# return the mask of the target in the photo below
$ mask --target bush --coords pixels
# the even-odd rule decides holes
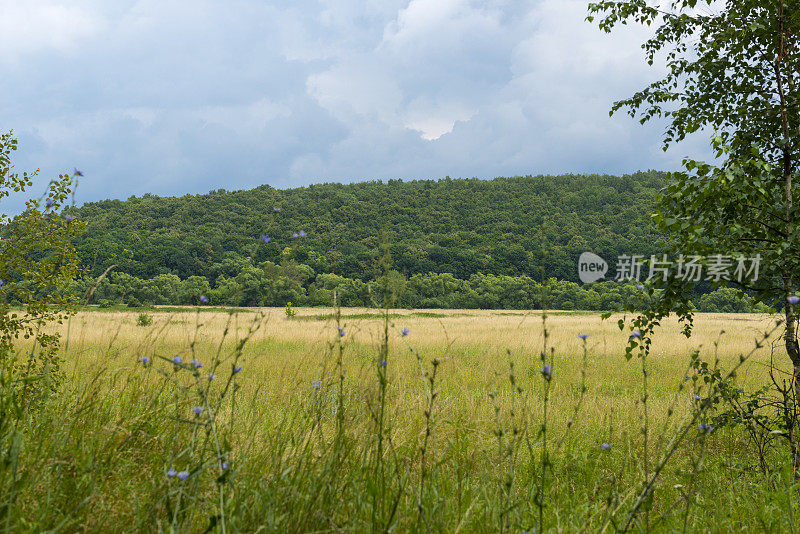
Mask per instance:
[[[144,327],[152,325],[153,321],[152,316],[149,315],[145,313],[140,313],[137,319],[137,325],[140,326]]]

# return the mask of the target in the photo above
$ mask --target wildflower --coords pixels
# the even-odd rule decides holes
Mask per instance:
[[[299,235],[295,232],[293,232],[291,237],[293,238],[291,239],[295,239],[299,237]]]
[[[637,289],[642,290],[646,287],[642,284],[637,284]]]
[[[791,297],[787,297],[787,301],[792,305],[794,305],[800,302],[800,297],[796,296],[789,296]]]
[[[203,366],[203,365],[198,359],[194,358],[191,362],[191,365],[196,368],[202,368]]]
[[[589,336],[589,334],[579,334],[577,337],[583,340],[586,340]]]
[[[182,360],[181,356],[175,356],[172,361],[176,364],[182,364],[183,361]]]
[[[262,234],[261,237],[261,239],[265,244],[270,242],[271,240],[271,238],[266,235]]]
[[[552,365],[543,365],[541,372],[545,380],[549,381],[552,377]]]
[[[209,301],[209,299],[204,295],[200,295],[199,300],[201,304],[207,304]]]
[[[401,331],[402,336],[407,336],[410,332],[411,331],[407,328],[405,328],[401,329]]]
[[[387,361],[385,360],[380,360],[379,363],[380,366],[385,368],[387,364]]]
[[[227,470],[229,466],[230,465],[226,462],[222,462],[221,466],[222,470]]]
[[[633,330],[630,336],[631,339],[640,338],[641,336],[641,334],[639,330]]]
[[[318,390],[320,390],[322,385],[321,380],[314,380],[312,383],[312,385],[313,389]]]
[[[610,450],[612,446],[611,445],[610,443],[605,443],[605,442],[600,445],[602,450]]]
[[[700,401],[701,399],[702,398],[698,395],[694,395],[694,399],[697,401]]]
[[[1,288],[4,284],[4,282],[1,278],[0,280],[0,286]]]
[[[203,411],[204,408],[201,406],[197,406],[193,408],[193,412],[197,415],[200,415]]]
[[[172,477],[177,475],[177,471],[173,468],[170,468],[167,473],[167,476]]]
[[[281,210],[281,208],[279,207],[273,207],[273,212],[275,213],[279,213]]]
[[[83,176],[83,173],[79,170],[76,168],[74,168],[73,173],[73,175],[81,177]]]
[[[243,369],[241,366],[236,366],[233,371],[234,374],[236,374],[240,373]]]
[[[189,477],[189,473],[186,471],[182,471],[178,473],[177,476],[180,480],[185,480]]]
[[[213,381],[215,378],[215,374],[211,373],[209,373],[208,379],[209,381]]]
[[[71,222],[75,220],[75,217],[69,214],[66,214],[65,217],[64,217],[67,222]]]
[[[709,425],[708,423],[702,422],[698,424],[698,428],[701,432],[705,433],[709,433],[713,430],[713,426]]]
[[[143,356],[141,360],[143,364],[147,365],[150,361],[149,357],[145,356]]]
[[[54,202],[51,198],[47,198],[46,201],[46,206],[49,208],[53,207],[54,203]]]
[[[298,234],[298,237],[305,237],[307,235],[305,231],[304,230],[300,230]]]
[[[345,336],[346,333],[342,327],[338,326],[336,327],[338,331],[338,332],[341,337]]]

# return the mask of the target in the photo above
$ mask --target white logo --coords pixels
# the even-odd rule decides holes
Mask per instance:
[[[608,264],[603,258],[591,252],[583,252],[579,258],[578,265],[578,273],[580,281],[587,284],[603,279],[608,270]]]

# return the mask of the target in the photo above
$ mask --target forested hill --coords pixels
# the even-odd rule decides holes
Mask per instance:
[[[96,276],[111,264],[118,264],[118,270],[144,279],[167,273],[186,278],[197,274],[212,281],[249,256],[255,264],[291,259],[311,267],[315,273],[331,273],[364,280],[374,277],[374,260],[382,231],[391,246],[393,267],[408,277],[417,273],[451,273],[463,280],[476,273],[557,277],[564,280],[575,280],[577,256],[589,249],[612,261],[619,254],[641,253],[647,255],[656,252],[657,235],[649,219],[654,207],[654,193],[664,185],[664,174],[650,171],[623,176],[590,175],[534,176],[492,179],[454,179],[325,184],[281,190],[266,185],[250,190],[169,197],[152,196],[87,203],[76,212],[88,225],[87,232],[77,245],[82,263]],[[260,236],[267,235],[271,241],[265,244]],[[305,237],[291,238],[302,230]]]

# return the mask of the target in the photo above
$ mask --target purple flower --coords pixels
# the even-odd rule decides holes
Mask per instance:
[[[545,380],[549,381],[552,377],[552,365],[543,365],[541,372]]]
[[[204,408],[201,406],[197,406],[193,408],[193,412],[197,415],[200,415],[203,411]]]
[[[405,328],[401,329],[401,335],[405,337],[406,336],[410,333],[410,331],[407,327],[403,327]]]
[[[789,304],[794,305],[800,302],[800,297],[796,296],[791,296],[786,299],[789,303]]]
[[[199,300],[201,304],[207,304],[209,301],[209,299],[204,295],[200,295]]]
[[[340,337],[344,337],[346,333],[342,327],[338,326],[336,327],[338,331]]]
[[[611,445],[610,443],[605,443],[605,442],[600,445],[602,450],[610,450],[612,446]]]
[[[1,278],[0,280],[0,286],[1,288],[4,284],[4,282]]]
[[[299,235],[295,232],[293,232],[291,237],[293,238],[291,239],[295,239],[299,237]]]
[[[183,360],[182,360],[181,356],[175,356],[172,361],[176,364],[182,364]]]
[[[222,462],[221,466],[222,470],[227,470],[229,466],[230,465],[226,462]]]
[[[694,395],[694,399],[697,401],[700,401],[701,400],[701,396],[697,395]]]
[[[167,473],[167,476],[172,477],[177,475],[178,474],[176,470],[174,468],[170,468]]]
[[[194,358],[191,362],[191,365],[196,368],[202,368],[203,366],[203,365],[198,359]]]
[[[241,366],[236,366],[233,371],[234,374],[236,374],[240,373],[243,369]]]
[[[261,237],[261,239],[265,244],[270,242],[271,240],[271,238],[264,234],[262,234]]]
[[[211,373],[209,373],[208,379],[209,381],[213,381],[215,378],[215,374]]]
[[[182,471],[178,473],[177,476],[180,480],[185,480],[189,477],[189,473],[186,471]]]
[[[281,212],[281,208],[279,207],[273,207],[273,212],[277,213]]]
[[[630,339],[640,338],[641,336],[641,334],[639,330],[635,330],[631,332]]]
[[[646,287],[642,284],[637,284],[637,289],[642,290]]]
[[[312,383],[312,385],[313,389],[318,390],[322,389],[321,388],[322,383],[321,380],[314,380]]]
[[[698,428],[701,432],[705,433],[709,433],[713,430],[713,426],[712,426],[707,423],[703,422],[698,424]]]
[[[577,337],[583,340],[586,340],[589,336],[589,334],[579,334]]]
[[[81,177],[83,176],[83,173],[79,170],[76,168],[74,168],[73,173],[73,175]]]
[[[305,231],[304,230],[300,230],[298,234],[298,237],[305,237],[307,235]]]
[[[46,206],[49,208],[53,207],[54,203],[54,202],[51,198],[47,198],[46,201]]]
[[[145,356],[141,358],[141,360],[143,364],[146,364],[150,362],[150,361],[149,357]]]
[[[71,222],[75,220],[75,217],[69,214],[66,214],[65,217],[64,217],[67,222]]]
[[[387,364],[387,361],[385,360],[380,360],[379,363],[380,366],[385,368]]]

